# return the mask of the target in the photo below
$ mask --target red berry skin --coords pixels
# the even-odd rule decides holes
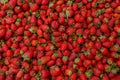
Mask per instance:
[[[104,65],[102,63],[98,63],[97,66],[100,70],[104,70]]]
[[[49,0],[42,0],[42,5],[44,5],[48,4]]]
[[[95,76],[94,75],[91,79],[90,77],[90,80],[99,80],[99,77]]]
[[[81,37],[80,36],[77,40],[78,44],[83,44],[84,43],[84,39]]]
[[[87,80],[86,75],[84,74],[80,74],[80,80]]]
[[[118,59],[117,64],[120,68],[120,60],[119,61]]]
[[[53,29],[57,29],[58,27],[59,26],[57,21],[53,21],[51,24],[51,26]]]
[[[5,75],[0,75],[0,80],[5,80]]]
[[[50,72],[47,70],[42,70],[42,77],[44,78],[48,78],[50,76]]]
[[[21,27],[17,29],[16,32],[17,35],[22,35],[24,32],[24,27]]]
[[[39,6],[37,4],[33,4],[30,6],[30,10],[33,11],[33,12],[38,10]]]
[[[77,75],[78,74],[74,73],[70,76],[71,80],[76,80],[77,79]]]
[[[103,43],[103,46],[107,48],[110,48],[112,45],[113,44],[109,41],[107,41]]]
[[[0,32],[0,38],[4,37],[6,32],[6,30],[5,29],[1,29]]]
[[[61,46],[61,50],[64,51],[67,49],[68,44],[65,42],[63,42]]]
[[[84,22],[84,20],[83,16],[82,16],[78,14],[74,17],[74,18],[76,22],[80,23],[78,22]]]
[[[9,2],[9,6],[13,8],[17,5],[17,0],[10,0]]]
[[[42,0],[36,0],[34,1],[38,4],[41,4]]]
[[[26,4],[23,4],[22,7],[25,11],[29,10],[29,6],[26,2]]]
[[[102,79],[103,80],[109,80],[109,78],[105,73]]]
[[[49,28],[49,26],[47,25],[41,25],[40,29],[41,28],[45,33]]]
[[[13,53],[11,50],[8,50],[6,53],[6,57],[12,57]]]
[[[11,30],[7,30],[9,31],[6,31],[5,39],[7,39],[5,40],[9,39],[12,35],[13,34]]]
[[[102,24],[100,28],[102,32],[107,33],[109,33],[108,25],[106,24]]]
[[[93,68],[94,74],[94,75],[99,76],[100,76],[101,72],[98,68]]]
[[[19,70],[19,71],[16,76],[17,78],[21,78],[22,77],[24,73],[23,70]]]
[[[55,67],[53,65],[53,69],[50,70],[51,75],[55,77],[56,76],[57,76],[61,74],[60,69],[61,68]]]

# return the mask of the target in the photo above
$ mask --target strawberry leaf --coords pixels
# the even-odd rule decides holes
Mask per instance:
[[[0,0],[1,3],[4,4],[8,2],[8,0]]]

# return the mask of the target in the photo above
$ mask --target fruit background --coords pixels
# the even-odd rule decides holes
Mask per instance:
[[[0,0],[0,80],[120,80],[120,0]]]

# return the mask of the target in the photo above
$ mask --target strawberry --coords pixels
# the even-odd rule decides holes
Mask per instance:
[[[65,42],[63,42],[61,46],[61,50],[63,50],[63,51],[67,49],[68,44]]]
[[[0,32],[0,38],[4,37],[6,33],[6,30],[5,29],[1,29]]]
[[[109,32],[108,25],[106,24],[102,24],[100,27],[101,31],[105,33],[108,33]]]
[[[57,21],[53,21],[51,24],[51,26],[53,29],[57,29],[58,27],[59,26]]]
[[[86,78],[85,74],[80,74],[80,80],[87,80],[87,78]]]
[[[13,34],[11,30],[7,30],[9,31],[6,31],[5,39],[9,39],[12,35]]]
[[[30,6],[30,10],[34,12],[35,11],[37,11],[39,7],[38,4],[31,4]]]
[[[25,32],[22,31],[24,31],[24,27],[21,27],[17,29],[16,32],[17,35],[21,35]]]
[[[42,77],[45,78],[49,77],[50,76],[50,72],[47,70],[42,70]]]
[[[19,71],[16,76],[17,78],[21,78],[22,77],[24,73],[23,70],[19,70]]]
[[[78,14],[74,17],[74,18],[76,22],[83,22],[84,20],[83,16],[82,16]]]
[[[40,63],[42,64],[46,64],[50,59],[50,57],[48,56],[43,56],[42,58],[41,56]]]

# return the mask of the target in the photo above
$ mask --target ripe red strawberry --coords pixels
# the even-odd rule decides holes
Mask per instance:
[[[44,78],[48,78],[50,76],[50,72],[47,70],[42,70],[42,77]]]
[[[59,26],[57,21],[53,21],[51,24],[51,26],[53,29],[57,29]]]
[[[63,51],[67,49],[68,44],[65,42],[63,42],[61,46],[61,50],[63,50]]]
[[[24,72],[22,71],[24,70],[19,70],[19,71],[16,76],[17,78],[21,78],[22,77]]]
[[[109,77],[105,74],[102,79],[103,80],[109,80]]]
[[[49,31],[49,26],[47,25],[41,25],[40,28],[45,32]]]
[[[6,53],[6,57],[12,57],[13,56],[13,52],[10,50],[9,49]]]
[[[82,16],[78,14],[74,17],[74,18],[76,22],[83,22],[84,20],[83,16]]]
[[[90,78],[90,80],[98,80],[100,79],[96,76],[92,76],[94,77]]]
[[[55,77],[56,76],[60,75],[61,73],[60,68],[56,66],[52,66],[50,70],[51,75]]]
[[[103,46],[107,48],[110,48],[112,45],[110,41],[107,41],[103,43]]]
[[[86,78],[85,74],[80,74],[80,80],[87,80],[87,78]]]
[[[37,11],[39,7],[38,4],[31,4],[30,6],[30,10],[34,12],[35,11]]]
[[[107,33],[109,33],[109,29],[107,24],[102,24],[100,28],[102,32]]]
[[[0,38],[4,37],[6,33],[6,30],[5,29],[1,29],[0,32]]]
[[[17,35],[22,35],[24,32],[24,27],[21,27],[17,29],[16,32]]]
[[[49,0],[45,0],[41,2],[43,3],[41,4],[45,5],[48,4]]]
[[[9,39],[12,35],[13,34],[11,30],[7,30],[9,31],[6,31],[5,39]]]
[[[41,57],[40,61],[42,64],[46,64],[50,59],[50,56],[44,56],[42,57]]]
[[[78,37],[77,41],[79,45],[80,44],[83,44],[84,43],[84,39],[82,37]]]

